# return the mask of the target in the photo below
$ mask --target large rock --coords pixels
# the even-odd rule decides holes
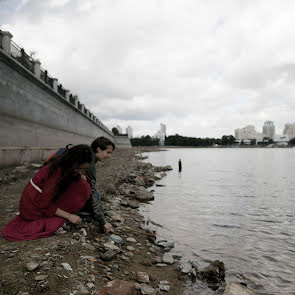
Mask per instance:
[[[257,293],[238,283],[230,282],[232,283],[228,284],[225,290],[224,295],[253,295],[257,294]]]
[[[99,295],[135,295],[136,293],[135,284],[132,282],[125,281],[116,279],[107,283],[106,286],[99,290],[100,291],[96,294]]]

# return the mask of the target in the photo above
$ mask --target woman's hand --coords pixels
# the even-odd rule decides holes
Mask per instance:
[[[83,174],[81,174],[81,179],[87,181],[87,179],[85,175]]]
[[[67,218],[71,223],[78,224],[82,222],[82,220],[79,216],[72,214],[70,214]]]

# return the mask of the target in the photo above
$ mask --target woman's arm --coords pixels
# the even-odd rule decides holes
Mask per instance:
[[[81,222],[82,220],[79,216],[72,214],[63,210],[59,208],[58,207],[55,213],[55,215],[66,219],[75,224],[77,224]]]

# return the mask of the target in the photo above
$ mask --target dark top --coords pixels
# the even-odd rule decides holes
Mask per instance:
[[[100,202],[97,197],[97,191],[95,186],[96,184],[96,164],[98,160],[97,160],[95,155],[92,151],[92,160],[89,167],[86,171],[86,175],[88,176],[88,181],[90,185],[91,190],[91,194],[90,197],[85,206],[85,210],[89,211],[92,213],[95,220],[98,221],[99,225],[102,227],[106,224],[103,212],[102,213]]]

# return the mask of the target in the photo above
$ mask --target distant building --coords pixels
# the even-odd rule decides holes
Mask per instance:
[[[120,135],[121,133],[122,135],[122,127],[120,125],[116,125],[118,126],[116,127]]]
[[[284,135],[288,135],[288,136],[290,140],[294,138],[295,136],[295,123],[289,123],[285,124],[285,125],[283,133]]]
[[[266,121],[263,126],[263,131],[264,137],[271,138],[269,139],[274,139],[275,135],[275,127],[274,122],[270,121]]]
[[[128,136],[128,138],[133,138],[133,131],[132,127],[128,126],[126,129],[126,133]]]
[[[160,146],[164,146],[165,145],[166,129],[166,125],[162,123],[160,125],[160,130],[157,132],[156,137],[157,138],[159,139],[159,144]]]
[[[235,131],[235,138],[238,140],[247,140],[256,139],[256,141],[262,141],[264,136],[262,133],[260,133],[256,132],[255,127],[252,125],[247,125],[246,127],[237,129]]]
[[[280,143],[288,143],[290,139],[288,135],[275,135],[273,139],[275,141],[273,142]]]

